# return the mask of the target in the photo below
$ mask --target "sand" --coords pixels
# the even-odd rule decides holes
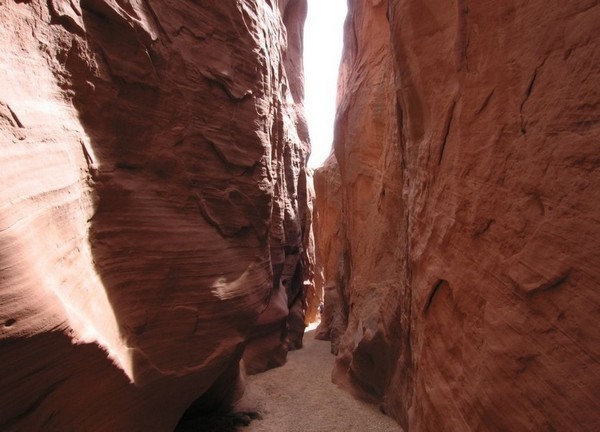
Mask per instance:
[[[247,378],[247,389],[242,404],[259,412],[263,419],[252,421],[249,426],[239,428],[239,432],[323,432],[342,431],[347,432],[384,431],[395,432],[402,431],[401,427],[392,419],[384,415],[375,406],[357,400],[331,382],[331,374],[335,357],[330,352],[330,342],[314,340],[314,330],[305,333],[303,349],[289,353],[287,362],[284,366]]]

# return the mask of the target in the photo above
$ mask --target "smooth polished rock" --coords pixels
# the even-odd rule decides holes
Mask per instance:
[[[213,2],[209,8],[193,2],[120,0],[0,1],[0,180],[2,184],[0,206],[0,430],[171,431],[191,403],[196,411],[226,404],[235,392],[238,364],[259,325],[266,321],[281,352],[275,363],[283,363],[288,347],[302,342],[305,285],[311,285],[308,263],[298,258],[309,253],[306,160],[310,149],[302,107],[301,38],[305,7],[305,0]],[[281,299],[281,314],[263,316],[276,299]]]

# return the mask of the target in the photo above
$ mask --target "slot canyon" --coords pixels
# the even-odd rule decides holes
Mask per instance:
[[[520,431],[599,431],[600,423],[600,1],[348,0],[332,153],[314,173],[306,165],[312,148],[304,108],[303,39],[308,0],[0,0],[0,431],[169,432],[196,418],[233,415],[238,402],[275,371],[291,384],[321,375],[311,343],[325,344],[330,361],[320,381],[369,406],[403,432]],[[285,432],[394,430],[353,425],[337,430],[324,419],[298,415],[289,429],[259,429],[272,413],[256,411],[249,426],[237,425],[232,429]],[[341,418],[353,413],[334,395],[321,403]],[[318,384],[292,394],[290,404],[301,407]],[[291,365],[305,364],[305,373],[286,372]],[[307,325],[321,321],[314,332],[304,333]],[[184,430],[225,430],[198,426]]]

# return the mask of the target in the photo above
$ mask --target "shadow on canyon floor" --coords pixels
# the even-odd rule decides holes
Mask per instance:
[[[250,425],[252,420],[262,419],[262,415],[257,412],[236,412],[232,413],[215,414],[208,416],[183,419],[176,428],[174,432],[234,432],[243,431],[242,427]]]

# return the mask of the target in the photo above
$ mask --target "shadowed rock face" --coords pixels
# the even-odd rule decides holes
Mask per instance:
[[[600,190],[598,133],[600,9],[595,1],[548,2],[498,2],[385,0],[368,2],[351,1],[342,66],[335,140],[336,171],[334,160],[315,174],[317,240],[325,281],[336,301],[326,307],[322,333],[331,337],[339,351],[335,377],[365,397],[377,401],[409,431],[591,430],[600,428],[598,403],[600,342],[596,324],[600,297],[600,239],[599,214]],[[340,215],[325,210],[334,205]]]
[[[235,387],[238,363],[247,345],[246,368],[256,371],[284,363],[287,350],[301,345],[306,291],[311,288],[313,259],[308,249],[310,214],[305,162],[310,148],[302,108],[302,30],[306,1],[212,1],[209,8],[196,2],[140,0],[25,1],[1,1],[0,112],[0,177],[2,184],[0,218],[0,430],[172,430],[184,410],[203,393],[212,396],[194,404],[198,410],[227,402]]]

